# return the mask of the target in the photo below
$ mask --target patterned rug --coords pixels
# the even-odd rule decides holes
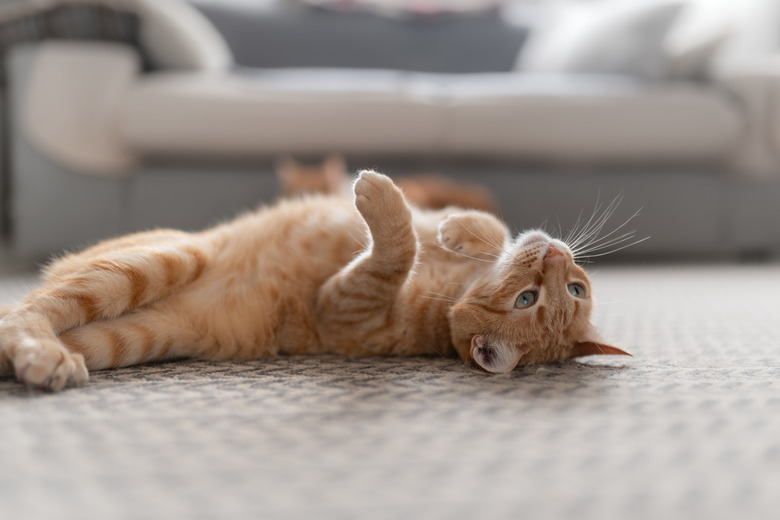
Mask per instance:
[[[335,357],[287,358],[246,363],[178,362],[94,373],[87,386],[54,394],[30,390],[9,379],[0,379],[0,518],[136,519],[140,518],[375,519],[414,518],[434,519],[485,518],[676,519],[777,518],[780,503],[780,269],[778,265],[602,267],[594,275],[600,329],[614,343],[634,353],[634,358],[603,358],[524,368],[502,377],[485,375],[446,359],[343,359]],[[18,300],[34,278],[0,278],[0,304]]]

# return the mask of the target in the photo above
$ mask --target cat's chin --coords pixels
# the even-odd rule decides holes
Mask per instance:
[[[532,230],[524,233],[518,237],[517,244],[521,247],[527,247],[538,243],[549,244],[553,239],[546,233],[540,230]]]
[[[541,251],[545,251],[545,257],[549,254],[551,250],[558,252],[565,252],[567,257],[573,256],[570,249],[566,243],[558,239],[553,238],[543,231],[539,230],[532,230],[524,233],[519,236],[516,243],[522,249],[531,249]]]

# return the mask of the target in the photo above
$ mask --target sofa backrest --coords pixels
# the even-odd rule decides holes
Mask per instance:
[[[206,72],[222,72],[233,67],[233,58],[227,43],[211,22],[185,0],[35,0],[0,0],[0,56],[15,45],[53,39],[113,41],[124,43],[136,48],[147,68],[184,70]]]

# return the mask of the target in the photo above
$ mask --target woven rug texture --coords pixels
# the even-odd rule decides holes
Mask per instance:
[[[595,357],[580,361],[521,368],[506,376],[488,376],[449,359],[345,359],[337,357],[299,357],[237,363],[176,362],[92,373],[88,385],[54,394],[31,390],[10,379],[0,379],[0,519],[304,519],[473,519],[477,518],[682,519],[768,519],[780,516],[780,266],[657,265],[596,268],[593,277],[598,306],[596,320],[605,338],[635,354],[633,358]],[[35,282],[34,276],[0,278],[0,304],[16,302]]]

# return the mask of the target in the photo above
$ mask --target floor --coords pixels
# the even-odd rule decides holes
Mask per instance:
[[[598,306],[596,319],[605,337],[634,354],[633,358],[603,358],[518,369],[508,376],[488,376],[447,359],[382,359],[348,360],[335,357],[290,358],[242,363],[170,363],[94,373],[85,387],[52,394],[27,389],[11,379],[0,379],[0,518],[141,518],[386,519],[399,518],[452,519],[465,518],[693,519],[776,518],[780,497],[780,264],[729,265],[671,265],[611,266],[592,268]],[[36,279],[16,268],[0,277],[0,303],[17,301]]]

